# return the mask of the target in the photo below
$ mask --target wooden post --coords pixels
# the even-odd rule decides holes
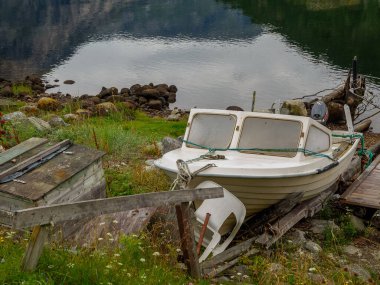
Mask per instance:
[[[201,277],[199,262],[199,259],[196,251],[195,244],[194,231],[193,226],[191,222],[190,207],[189,203],[184,202],[176,206],[176,210],[177,218],[181,240],[181,246],[184,256],[186,265],[187,265],[189,273],[192,277],[196,279],[200,279]]]
[[[252,104],[251,108],[251,112],[253,112],[255,107],[256,93],[256,91],[253,92]]]
[[[357,74],[358,76],[357,69],[357,58],[356,56],[353,58],[352,65],[353,78],[352,83],[352,88],[356,88],[357,86]]]
[[[21,269],[24,271],[33,271],[36,267],[38,263],[38,261],[42,253],[44,244],[46,240],[48,233],[47,226],[37,226],[33,228],[32,234],[27,246],[27,249],[24,255],[22,262]]]

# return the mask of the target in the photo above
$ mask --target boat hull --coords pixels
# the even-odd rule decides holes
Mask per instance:
[[[322,192],[335,183],[343,172],[348,166],[352,159],[355,151],[351,151],[336,167],[319,174],[314,174],[306,176],[284,177],[276,178],[234,177],[199,175],[193,178],[189,186],[190,188],[194,188],[203,181],[213,181],[226,189],[242,201],[246,207],[248,218],[260,211],[273,205],[278,203],[292,193],[299,192],[303,193],[303,200],[307,200],[319,195]],[[165,171],[173,180],[178,176],[176,172]]]

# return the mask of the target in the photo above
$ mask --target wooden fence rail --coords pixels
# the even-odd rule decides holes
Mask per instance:
[[[15,229],[20,229],[34,227],[24,256],[22,266],[23,270],[34,270],[36,267],[43,248],[44,243],[47,236],[47,228],[55,223],[93,217],[101,215],[149,207],[167,206],[171,205],[176,207],[177,218],[179,226],[181,239],[181,244],[187,266],[192,277],[196,278],[200,278],[200,272],[198,258],[195,250],[194,241],[194,233],[192,228],[189,207],[189,202],[196,200],[203,200],[223,197],[223,187],[216,187],[214,188],[208,188],[151,193],[92,200],[44,206],[13,211],[8,211],[0,210],[0,223],[11,227]]]

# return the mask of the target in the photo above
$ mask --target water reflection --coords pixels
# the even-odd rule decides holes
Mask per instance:
[[[253,89],[258,92],[258,106],[267,107],[275,100],[302,96],[339,84],[344,77],[353,55],[358,55],[362,72],[380,78],[380,54],[377,48],[380,44],[380,5],[378,0],[339,0],[335,1],[283,0],[48,0],[1,0],[0,5],[0,76],[12,79],[21,78],[30,73],[45,75],[47,79],[74,79],[77,83],[72,86],[61,85],[57,90],[75,95],[86,93],[96,94],[102,86],[125,87],[135,83],[165,82],[179,86],[178,106],[188,108],[194,106],[223,108],[229,105],[239,105],[249,109]],[[376,90],[380,83],[370,79],[371,86]]]

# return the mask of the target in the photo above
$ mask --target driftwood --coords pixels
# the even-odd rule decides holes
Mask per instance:
[[[362,133],[368,131],[369,127],[370,128],[372,122],[373,121],[369,119],[367,120],[366,120],[356,125],[354,129],[355,132],[360,132]]]
[[[329,94],[323,97],[322,101],[326,104],[334,100],[341,99],[345,96],[345,87],[343,86],[341,87],[340,87]]]
[[[262,232],[263,227],[267,224],[272,222],[284,215],[293,209],[301,200],[303,196],[303,192],[295,192],[297,193],[292,193],[288,195],[285,199],[274,205],[260,212],[251,219],[244,223],[244,228],[248,228],[251,234],[258,234]]]

